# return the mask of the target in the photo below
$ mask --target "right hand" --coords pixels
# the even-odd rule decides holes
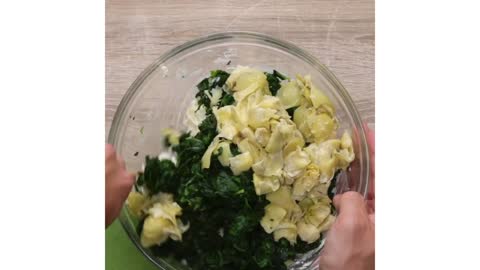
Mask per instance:
[[[372,210],[368,208],[367,203],[359,193],[350,191],[343,194],[337,195],[334,198],[333,203],[339,213],[335,222],[328,233],[325,245],[320,255],[320,270],[370,270],[375,269],[375,220],[374,213],[368,213]]]

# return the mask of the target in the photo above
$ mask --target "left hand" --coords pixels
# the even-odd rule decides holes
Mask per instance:
[[[126,199],[135,181],[135,176],[132,174],[127,172],[124,160],[119,156],[117,154],[112,145],[106,144],[105,149],[105,226],[108,227],[119,214],[124,202]]]

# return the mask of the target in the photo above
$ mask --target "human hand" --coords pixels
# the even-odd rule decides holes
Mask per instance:
[[[112,145],[106,143],[105,150],[105,226],[108,227],[119,214],[123,204],[127,197],[135,181],[135,178],[133,174],[127,172],[124,161],[115,151]]]
[[[320,270],[371,270],[375,268],[375,228],[374,213],[369,214],[367,203],[359,193],[350,191],[336,196],[335,195],[333,202],[339,214],[327,235],[327,239],[319,258]]]

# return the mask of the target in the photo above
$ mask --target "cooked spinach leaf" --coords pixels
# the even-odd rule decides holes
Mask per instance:
[[[297,106],[298,107],[293,107],[286,110],[289,115],[291,118],[292,119],[293,119],[294,111],[299,107]]]
[[[175,177],[175,172],[176,170],[175,165],[172,161],[168,160],[160,160],[146,156],[145,161],[145,168],[144,172],[139,174],[137,184],[146,186],[150,194],[155,194],[161,191],[172,193],[175,193],[180,183]]]
[[[273,70],[273,73],[269,73],[265,72],[265,74],[267,78],[269,89],[272,95],[276,95],[281,86],[281,80],[284,80],[288,78],[284,75],[275,70]]]

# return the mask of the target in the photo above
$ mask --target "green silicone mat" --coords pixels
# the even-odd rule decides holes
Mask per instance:
[[[128,237],[118,220],[117,220],[106,230],[105,237],[105,270],[158,270],[153,263],[150,262],[135,246]]]

